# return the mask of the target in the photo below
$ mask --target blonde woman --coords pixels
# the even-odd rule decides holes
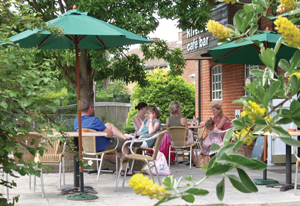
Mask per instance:
[[[181,115],[181,105],[179,102],[175,101],[173,101],[169,106],[169,110],[171,114],[171,116],[170,117],[166,119],[166,124],[167,128],[175,126],[180,126],[185,127],[187,128],[186,139],[186,145],[192,144],[194,141],[193,137],[193,133],[189,128],[188,130],[187,119]],[[192,153],[192,159],[194,163],[193,164],[196,162],[196,158],[193,152]],[[190,164],[185,164],[188,165]]]
[[[223,114],[223,110],[220,104],[214,104],[211,108],[211,109],[213,116],[212,120],[215,122],[215,127],[216,125],[217,129],[224,131],[232,127],[231,123],[229,119],[226,115]],[[200,127],[204,127],[205,123],[203,123],[198,126]],[[222,140],[224,138],[225,132],[222,136]]]

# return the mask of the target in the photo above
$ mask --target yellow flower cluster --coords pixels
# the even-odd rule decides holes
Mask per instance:
[[[280,0],[280,4],[281,3],[277,8],[277,12],[283,13],[288,11],[291,10],[294,6],[295,8],[295,4],[296,4],[295,0]]]
[[[163,186],[158,186],[156,183],[154,184],[152,179],[150,180],[142,174],[136,174],[132,176],[132,177],[129,181],[129,187],[133,187],[133,190],[135,190],[136,194],[140,194],[143,196],[144,196],[148,195],[151,199],[156,198],[160,200],[161,199],[165,196],[165,195],[170,194]]]
[[[298,48],[300,45],[300,32],[298,27],[285,17],[279,16],[274,22],[275,26],[276,25],[275,29],[283,36],[288,44],[296,48]]]
[[[226,4],[231,4],[229,3],[234,4],[235,4],[235,0],[224,0]]]
[[[244,105],[243,112],[241,114],[242,117],[248,115],[249,119],[253,120],[253,123],[255,119],[260,119],[264,117],[266,112],[266,110],[265,108],[261,108],[256,102],[252,102],[250,99],[250,101],[245,103]]]
[[[235,137],[240,140],[246,135],[249,129],[250,128],[246,128],[244,129],[240,130],[242,131],[236,131],[235,133]],[[248,145],[248,146],[252,144],[254,138],[251,130],[246,138],[245,138],[243,142]]]
[[[212,33],[213,36],[217,36],[219,40],[220,39],[223,39],[229,36],[231,29],[230,29],[219,23],[213,20],[209,20],[207,24],[208,31]]]
[[[294,72],[296,73],[292,73],[289,77],[289,80],[292,76],[296,76],[298,80],[299,78],[300,80],[300,72]]]

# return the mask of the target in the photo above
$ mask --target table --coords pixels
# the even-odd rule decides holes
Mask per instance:
[[[291,175],[292,171],[291,166],[291,154],[292,156],[291,150],[291,146],[290,146],[286,144],[286,184],[271,184],[266,186],[268,187],[281,186],[280,191],[286,191],[294,188],[294,184],[291,181]],[[298,136],[298,140],[299,142],[300,130],[298,130],[294,132],[290,132],[288,133],[292,136]],[[274,136],[278,136],[277,134],[271,133],[273,134],[268,134]]]
[[[76,160],[76,155],[74,155],[74,187],[79,187],[79,164]],[[107,136],[107,133],[103,132],[84,132],[83,131],[82,136],[90,136],[88,137],[97,136]],[[64,133],[65,136],[74,137],[78,137],[79,135],[79,133],[77,132],[68,132]],[[78,146],[78,138],[74,138],[74,142],[75,146]],[[59,134],[61,135],[60,132]]]

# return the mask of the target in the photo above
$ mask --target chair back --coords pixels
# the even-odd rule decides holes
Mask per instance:
[[[205,130],[205,127],[201,127],[203,128],[198,128],[198,138],[202,138]]]
[[[95,153],[97,152],[96,147],[96,136],[84,136],[84,133],[82,133],[82,142],[83,152],[86,153]],[[95,132],[95,130],[89,129],[89,131]]]
[[[153,156],[154,160],[156,159],[158,152],[164,136],[167,131],[166,130],[161,132],[160,132],[157,138],[156,139],[154,149]]]
[[[29,150],[26,147],[37,149],[41,141],[41,134],[37,133],[35,134],[18,134],[18,136],[14,138],[16,142],[21,144],[23,146],[19,146],[17,150],[18,152],[23,154],[22,158],[25,163],[28,163],[31,159],[33,162],[36,154],[31,154]],[[14,156],[15,164],[21,164],[20,159],[17,155],[15,150],[14,152],[13,150]]]
[[[186,144],[186,127],[178,126],[175,126],[168,128],[168,132],[169,132],[171,138],[172,146],[185,146]]]

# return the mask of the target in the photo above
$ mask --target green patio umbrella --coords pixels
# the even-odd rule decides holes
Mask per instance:
[[[235,41],[224,44],[209,50],[208,49],[208,53],[213,57],[214,62],[219,63],[230,63],[241,64],[260,65],[264,65],[260,59],[259,55],[260,49],[252,40],[258,40],[264,44],[266,48],[274,48],[277,41],[281,36],[281,35],[273,31],[263,31],[263,34],[257,34],[253,35],[252,39],[247,41],[235,44]],[[276,62],[278,63],[280,59],[284,59],[289,60],[293,55],[296,49],[285,45],[282,45],[278,52],[276,56]]]
[[[51,34],[50,32],[36,29],[32,30],[27,30],[14,36],[9,38],[11,42],[18,43],[21,48],[28,48],[37,47],[40,49],[75,49],[76,53],[76,79],[77,85],[78,119],[78,128],[79,134],[78,141],[80,158],[82,155],[82,138],[80,92],[80,80],[79,57],[78,53],[80,49],[103,49],[121,47],[127,45],[146,43],[152,42],[152,41],[141,37],[135,34],[90,16],[88,12],[80,12],[74,4],[73,9],[61,15],[57,18],[49,21],[49,29],[54,25],[63,28],[63,36],[59,37]],[[84,193],[83,178],[83,168],[80,166],[80,173],[81,185],[80,189],[81,193]]]

